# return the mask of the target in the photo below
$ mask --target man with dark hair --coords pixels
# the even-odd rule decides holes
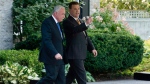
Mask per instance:
[[[86,56],[87,50],[93,53],[95,57],[97,56],[97,52],[94,47],[91,41],[88,36],[86,31],[91,23],[92,22],[92,18],[91,17],[87,18],[87,20],[85,22],[79,18],[80,12],[80,6],[78,2],[72,1],[74,2],[69,3],[69,13],[70,13],[68,17],[63,21],[63,25],[64,31],[66,38],[66,55],[68,59],[68,61],[70,65],[69,72],[67,73],[66,80],[66,84],[71,84],[74,80],[75,79],[77,80],[78,84],[86,84],[86,72],[84,66],[84,61],[86,58]]]
[[[62,40],[63,42],[63,37],[61,29],[59,25],[59,21],[60,23],[65,17],[65,8],[63,6],[57,5],[59,6],[55,6],[54,9],[52,16],[49,17],[44,20],[41,27],[42,41],[42,42],[39,55],[39,61],[44,63],[45,68],[46,72],[46,76],[40,80],[37,84],[65,84],[65,71],[63,57],[63,47]]]

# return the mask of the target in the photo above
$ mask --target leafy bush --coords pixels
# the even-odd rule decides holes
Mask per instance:
[[[130,68],[122,71],[117,71],[119,72],[115,73],[121,75],[119,74],[123,75],[126,75],[133,76],[135,72],[149,72],[150,70],[150,65],[149,67],[150,63],[149,61],[150,59],[150,50],[149,52],[150,48],[150,40],[145,40],[144,43],[144,49],[146,50],[144,50],[142,62],[137,66],[133,67]]]
[[[143,42],[138,36],[134,36],[129,34],[125,34],[125,32],[115,33],[111,33],[107,32],[107,33],[98,32],[94,31],[93,33],[91,32],[90,31],[90,36],[98,52],[98,56],[95,58],[90,54],[88,54],[85,64],[86,69],[91,72],[110,72],[119,70],[124,69],[131,68],[129,67],[137,66],[142,60],[143,52],[144,48],[143,46]]]
[[[0,73],[2,76],[2,81],[6,84],[28,84],[29,82],[29,78],[39,79],[37,74],[34,72],[32,68],[28,68],[27,66],[21,66],[20,64],[16,63],[14,63],[7,61],[4,65],[0,66]]]
[[[26,66],[30,68],[34,68],[32,69],[37,73],[38,73],[39,76],[41,76],[41,71],[43,67],[43,64],[38,61],[38,50],[31,51],[29,50],[3,50],[1,51],[0,52],[0,60],[2,61],[1,64],[2,65],[7,61],[8,61],[21,64],[22,66]]]
[[[119,13],[118,14],[117,9],[113,8],[111,3],[107,4],[108,5],[104,8],[97,9],[97,10],[96,12],[92,14],[93,20],[93,24],[91,25],[90,26],[91,29],[98,29],[102,31],[111,32],[116,32],[114,33],[119,32],[124,32],[134,34],[134,32],[132,28],[130,28],[130,27],[126,21],[125,22],[125,18],[120,18]]]
[[[15,43],[15,48],[16,50],[23,49],[32,50],[36,49],[40,47],[41,38],[40,35],[34,34],[30,36],[24,41],[20,42],[16,44]]]

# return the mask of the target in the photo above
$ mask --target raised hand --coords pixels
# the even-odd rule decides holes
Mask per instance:
[[[90,25],[91,24],[93,20],[92,17],[87,17],[85,22],[86,22],[87,25]]]

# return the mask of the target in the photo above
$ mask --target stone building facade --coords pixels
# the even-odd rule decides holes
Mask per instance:
[[[0,50],[6,49],[10,49],[13,48],[13,32],[12,17],[12,9],[11,11],[13,0],[0,0]]]

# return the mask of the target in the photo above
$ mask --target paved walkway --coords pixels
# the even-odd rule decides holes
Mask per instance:
[[[86,83],[89,84],[150,84],[150,81],[137,80],[131,79],[129,80],[114,80],[110,81],[112,80],[108,81],[104,81],[96,82]]]

